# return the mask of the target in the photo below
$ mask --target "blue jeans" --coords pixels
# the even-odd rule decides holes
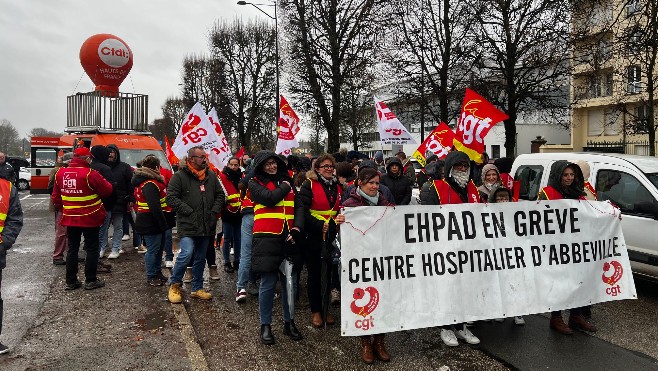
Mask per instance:
[[[291,318],[294,319],[294,313],[290,313],[289,308],[287,291],[285,287],[285,277],[280,271],[275,272],[261,273],[261,280],[259,290],[259,315],[261,324],[272,324],[272,313],[275,289],[277,278],[281,279],[282,285],[281,296],[282,300],[283,314],[284,322],[290,322]],[[293,283],[295,286],[293,293],[296,292],[296,279],[297,273],[293,271]]]
[[[113,226],[112,249],[113,252],[119,252],[122,243],[123,231],[123,213],[111,212],[111,218]]]
[[[188,264],[194,254],[194,260],[192,268],[193,277],[192,282],[192,291],[196,291],[203,288],[203,274],[205,266],[205,262],[206,250],[209,243],[210,236],[196,236],[192,237],[188,236],[183,236],[180,240],[179,246],[180,250],[173,269],[170,279],[170,283],[182,283],[182,279]]]
[[[256,281],[255,276],[251,271],[251,266],[252,244],[253,236],[254,214],[252,213],[243,214],[241,226],[241,235],[240,262],[238,271],[237,290],[245,289],[248,281],[254,283]]]
[[[142,235],[137,233],[135,230],[135,225],[134,220],[131,213],[129,212],[123,214],[123,227],[124,235],[129,235],[129,229],[132,229],[133,235],[133,247],[139,247],[142,243]]]
[[[146,243],[147,250],[145,254],[145,267],[148,280],[149,279],[158,277],[161,275],[162,263],[162,258],[165,242],[165,232],[160,234],[147,234],[143,235]]]
[[[99,231],[99,257],[102,256],[108,247],[108,229],[109,225],[112,215],[111,211],[106,211],[106,217],[103,225],[100,226]]]
[[[165,260],[168,261],[173,261],[174,256],[173,251],[173,243],[172,228],[171,228],[165,231],[165,242],[164,246]]]
[[[241,223],[230,223],[222,221],[222,228],[224,240],[224,243],[222,247],[222,252],[224,260],[224,264],[230,264],[230,248],[232,244],[234,251],[234,262],[238,264],[240,263],[241,255]]]

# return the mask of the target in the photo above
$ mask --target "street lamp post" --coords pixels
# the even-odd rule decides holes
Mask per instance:
[[[272,0],[273,4],[269,4],[253,3],[245,1],[238,1],[237,4],[240,5],[251,5],[267,16],[269,18],[274,20],[275,24],[275,65],[276,87],[275,108],[276,106],[275,115],[275,123],[278,123],[279,114],[280,106],[279,108],[280,100],[280,90],[279,79],[280,75],[279,66],[279,56],[278,33],[278,25],[277,8],[277,4],[276,0]],[[274,16],[270,15],[258,6],[274,6]]]

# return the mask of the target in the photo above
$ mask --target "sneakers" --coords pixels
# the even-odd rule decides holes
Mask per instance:
[[[65,290],[74,290],[79,288],[82,287],[82,284],[79,280],[73,283],[67,284]]]
[[[141,244],[138,248],[137,246],[137,252],[140,254],[144,254],[148,251],[147,250],[146,246],[142,245]]]
[[[183,281],[184,283],[188,283],[192,282],[193,276],[191,267],[187,267],[185,272],[184,274]]]
[[[97,280],[89,282],[86,282],[84,285],[84,289],[87,290],[91,290],[99,288],[106,286],[105,285],[104,281],[100,280],[97,279]]]
[[[174,266],[174,265],[173,261],[169,260],[166,260],[165,263],[165,268],[173,268]]]
[[[254,296],[258,296],[259,292],[259,288],[257,284],[254,282],[249,282],[247,285],[247,290],[246,288],[247,293]]]
[[[224,266],[224,271],[227,273],[234,273],[234,270],[230,263],[226,263]]]
[[[66,263],[64,259],[62,258],[55,258],[57,259],[53,259],[53,265],[66,265]]]
[[[525,321],[523,317],[521,316],[515,316],[514,319],[514,323],[517,325],[525,325]]]
[[[114,250],[109,254],[108,259],[116,259],[120,256],[120,252],[118,251],[114,251]]]
[[[130,239],[130,235],[129,234],[125,234],[124,236],[123,234],[122,241],[128,241]]]
[[[331,290],[331,297],[330,301],[332,305],[337,305],[339,304],[341,299],[340,296],[340,292],[336,289],[335,288]]]
[[[220,276],[216,265],[211,265],[209,268],[209,278],[212,280],[219,280],[220,278]]]
[[[97,274],[107,273],[111,273],[111,265],[102,263],[103,262],[99,262],[97,266]]]
[[[211,300],[213,296],[212,295],[212,294],[208,292],[203,289],[198,289],[200,290],[194,291],[191,293],[191,297],[194,298],[202,300]]]
[[[245,302],[247,298],[247,291],[244,289],[240,289],[236,294],[236,302],[240,303],[241,302]]]
[[[441,329],[441,331],[440,336],[445,345],[452,347],[458,346],[458,341],[453,330],[445,329]]]
[[[0,354],[4,354],[9,352],[9,348],[1,343],[0,344]]]
[[[149,278],[147,281],[147,283],[151,286],[162,286],[163,284],[163,283],[160,278],[156,277],[152,278]]]
[[[175,304],[182,303],[181,283],[175,283],[170,285],[168,292],[168,299],[170,303]]]
[[[166,277],[160,272],[157,277],[163,284],[167,282],[168,282],[169,278]]]
[[[457,337],[467,342],[468,344],[475,345],[480,343],[480,341],[476,336],[472,334],[470,330],[464,326],[462,330],[458,330],[455,332]]]

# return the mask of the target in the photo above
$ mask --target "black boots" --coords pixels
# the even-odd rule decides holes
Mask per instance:
[[[302,334],[298,330],[295,325],[294,320],[289,321],[291,322],[285,322],[284,325],[284,329],[283,333],[290,338],[295,341],[302,340],[303,338]]]
[[[262,324],[261,326],[260,337],[262,344],[268,345],[272,345],[275,344],[275,339],[271,329],[271,325],[269,324]]]

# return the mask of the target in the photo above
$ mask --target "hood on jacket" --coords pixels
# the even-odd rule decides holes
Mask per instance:
[[[508,194],[508,197],[511,203],[512,199],[512,192],[508,189],[504,187],[500,187],[495,190],[495,191],[490,193],[488,197],[488,203],[496,203],[496,194],[503,192]]]
[[[586,161],[582,160],[576,160],[572,162],[577,165],[580,169],[582,173],[583,177],[583,179],[588,181],[590,177],[590,167],[588,163]]]
[[[139,186],[141,184],[146,180],[153,179],[158,181],[164,183],[164,177],[157,171],[149,168],[143,167],[135,169],[133,176],[131,180],[131,184],[135,187]]]
[[[118,148],[115,144],[111,144],[107,146],[107,147],[110,152],[114,152],[116,160],[113,162],[109,162],[109,160],[107,164],[111,167],[114,167],[120,163],[121,161],[120,156],[120,152]],[[109,153],[108,151],[108,155],[109,157]]]
[[[390,172],[390,168],[391,166],[396,164],[399,166],[400,170],[400,171],[397,175],[397,176],[401,176],[404,170],[402,163],[397,157],[393,157],[386,166],[386,170],[390,177],[393,174]]]
[[[287,170],[287,166],[285,162],[277,155],[272,151],[263,150],[258,152],[255,156],[253,161],[253,165],[255,169],[255,174],[263,174],[261,167],[269,158],[273,158],[277,163],[277,174],[281,176],[288,176]]]
[[[445,166],[445,162],[442,160],[437,160],[437,161],[426,164],[425,169],[426,174],[430,179],[434,180],[438,180],[443,179],[444,175],[443,171]]]
[[[378,168],[374,161],[372,160],[365,160],[358,164],[358,170],[360,170],[364,168],[372,168],[378,170]]]
[[[486,174],[491,170],[495,170],[498,175],[498,181],[495,183],[502,184],[500,176],[500,172],[497,167],[493,164],[487,164],[483,166],[481,173],[481,178],[484,185],[484,183],[486,178]]]
[[[494,161],[494,166],[495,164],[499,171],[499,173],[510,173],[513,165],[514,159],[509,157],[502,157],[504,158],[499,158]]]
[[[468,162],[470,165],[470,158],[464,153],[460,151],[452,151],[445,157],[445,166],[444,170],[445,178],[448,178],[452,168],[456,163],[463,162]]]
[[[91,147],[90,151],[94,159],[93,161],[97,161],[103,164],[108,165],[108,158],[110,153],[110,149],[108,147],[101,145],[96,145],[92,147]]]
[[[559,160],[552,164],[547,185],[552,187],[560,191],[564,190],[561,185],[561,178],[562,174],[567,167],[572,168],[575,174],[575,178],[570,188],[577,194],[582,194],[584,187],[583,174],[579,166],[574,163],[569,162],[564,160]]]
[[[306,178],[311,180],[314,181],[318,181],[318,176],[314,169],[310,169],[312,170],[308,170],[305,175],[306,175]]]

